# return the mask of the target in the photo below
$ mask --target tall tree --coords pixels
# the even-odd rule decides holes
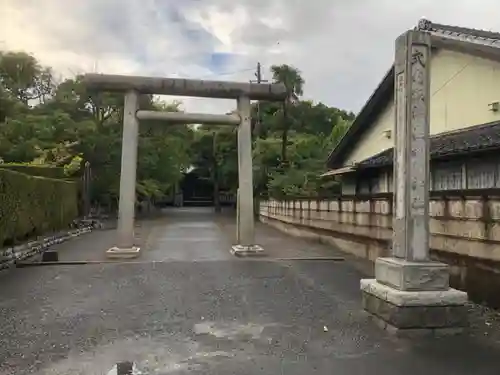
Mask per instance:
[[[52,96],[55,85],[54,84],[51,69],[47,67],[42,67],[37,60],[33,56],[23,52],[0,52],[0,82],[4,89],[23,103],[27,104],[31,101],[43,102]]]
[[[121,113],[123,106],[123,95],[118,93],[99,93],[88,90],[82,81],[82,76],[76,76],[75,78],[66,80],[58,86],[55,95],[55,100],[51,103],[58,107],[62,107],[74,117],[90,116],[99,128],[103,126],[108,122],[121,122]],[[141,106],[147,105],[151,105],[152,98],[149,96],[141,96]]]
[[[271,66],[271,71],[273,75],[273,81],[277,83],[283,83],[287,90],[288,96],[283,105],[283,119],[282,142],[282,163],[287,163],[287,158],[286,149],[287,149],[289,125],[289,119],[288,112],[290,104],[296,102],[303,93],[303,89],[304,81],[299,70],[287,64],[275,65]]]
[[[23,53],[0,52],[0,162],[19,162],[64,165],[70,173],[86,162],[90,163],[92,170],[92,202],[117,204],[118,197],[122,142],[123,96],[108,93],[100,94],[87,90],[79,76],[68,79],[57,85],[53,83],[50,68],[44,67],[31,55]],[[319,103],[300,100],[304,83],[299,70],[288,65],[274,65],[272,69],[274,81],[283,83],[287,88],[289,98],[294,101],[293,107],[288,100],[284,109],[279,103],[261,102],[260,108],[262,123],[253,149],[254,163],[254,179],[256,195],[267,192],[273,195],[303,195],[325,193],[332,190],[334,182],[327,183],[319,178],[327,155],[343,135],[355,116],[351,113]],[[237,133],[230,126],[195,127],[149,121],[141,123],[138,154],[137,191],[138,200],[152,202],[157,197],[171,192],[184,176],[184,172],[193,166],[199,170],[198,174],[213,180],[216,195],[218,189],[236,192],[238,181]],[[166,103],[144,94],[140,99],[140,108],[162,111],[181,111],[180,102]],[[286,161],[291,168],[283,168]],[[255,117],[255,105],[252,110]]]
[[[53,85],[50,69],[44,67],[31,55],[24,53],[2,52],[0,56],[0,158],[5,163],[14,162],[65,165],[70,173],[78,170],[78,163],[90,162],[92,170],[92,195],[94,201],[117,204],[122,142],[123,95],[106,93],[98,94],[87,89],[79,76],[64,81],[57,85]],[[139,199],[148,200],[166,192],[183,177],[182,171],[191,165],[192,132],[188,127],[148,122],[140,125],[137,195]],[[179,103],[166,103],[156,100],[150,95],[141,95],[140,108],[164,111],[179,110]]]

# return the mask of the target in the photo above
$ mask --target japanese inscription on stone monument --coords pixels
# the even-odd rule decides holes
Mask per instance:
[[[429,127],[426,111],[425,92],[427,89],[426,74],[427,50],[426,46],[418,45],[413,45],[412,50],[410,67],[411,71],[411,100],[410,104],[411,112],[410,117],[411,147],[410,145],[411,153],[414,157],[410,158],[410,168],[412,171],[410,195],[411,205],[414,214],[420,215],[424,214],[424,209],[426,190],[424,174],[427,173],[427,159],[426,138],[428,137]]]

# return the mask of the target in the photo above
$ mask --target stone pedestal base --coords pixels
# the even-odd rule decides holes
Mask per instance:
[[[363,279],[361,284],[363,307],[366,311],[373,315],[376,321],[384,328],[391,332],[403,335],[408,334],[441,334],[460,333],[467,325],[467,293],[452,289],[436,291],[402,291],[380,283],[374,279]]]
[[[448,290],[449,286],[449,272],[448,265],[440,262],[413,262],[397,258],[377,258],[375,264],[375,277],[378,282],[392,287],[399,290],[408,291],[431,291]]]
[[[138,257],[140,254],[140,247],[125,248],[113,247],[106,251],[106,254],[107,258],[114,259],[129,259]]]
[[[245,245],[233,245],[230,252],[234,255],[237,256],[241,257],[256,256],[261,256],[264,254],[264,250],[261,246],[257,245],[243,246]]]

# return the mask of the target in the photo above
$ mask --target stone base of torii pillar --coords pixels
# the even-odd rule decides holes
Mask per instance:
[[[233,255],[240,257],[260,256],[264,254],[264,250],[262,246],[254,244],[253,245],[254,235],[247,236],[241,225],[241,213],[240,206],[241,202],[240,189],[237,190],[236,219],[236,228],[237,226],[236,235],[236,240],[238,244],[231,247],[230,252]],[[252,212],[252,220],[251,225],[254,226],[253,219],[253,210]],[[250,244],[246,241],[251,240]]]
[[[429,257],[429,160],[430,54],[431,50],[430,35],[426,32],[416,30],[407,32],[396,39],[395,78],[395,113],[394,193],[393,241],[392,258],[377,258],[375,265],[375,279],[361,280],[361,286],[363,306],[382,327],[398,334],[432,334],[461,332],[467,325],[467,293],[450,288],[449,283],[449,267],[445,264],[431,261]]]

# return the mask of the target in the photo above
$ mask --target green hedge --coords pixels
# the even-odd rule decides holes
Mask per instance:
[[[15,171],[34,176],[38,176],[52,178],[61,179],[66,178],[63,167],[56,167],[48,165],[38,165],[26,164],[8,163],[0,164],[0,169],[7,169]]]
[[[65,228],[78,216],[78,185],[72,182],[36,176],[32,176],[6,169],[0,168],[0,247],[5,244],[20,241],[33,236]]]

